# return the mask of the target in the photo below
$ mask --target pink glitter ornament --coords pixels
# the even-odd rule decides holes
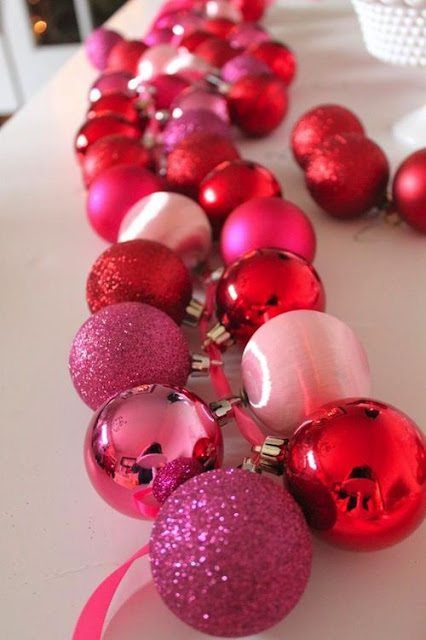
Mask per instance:
[[[180,485],[204,471],[203,465],[198,460],[193,458],[179,457],[165,465],[165,466],[158,470],[153,482],[153,494],[159,503],[163,504],[167,499]]]
[[[100,173],[91,184],[88,191],[87,206],[87,215],[90,223],[94,229],[101,237],[110,242],[116,242],[120,225],[128,210],[139,200],[143,197],[157,191],[161,191],[164,187],[163,181],[148,170],[137,166],[129,165],[116,165]]]
[[[164,130],[162,139],[163,143],[168,151],[172,150],[179,143],[192,134],[199,133],[216,135],[230,139],[232,138],[232,132],[230,126],[214,113],[204,109],[193,109],[181,114],[180,117],[170,119]]]
[[[115,45],[123,40],[122,36],[118,33],[112,30],[101,27],[92,32],[86,40],[85,43],[85,49],[87,57],[94,67],[100,70],[104,70],[107,66],[109,54]]]
[[[236,25],[230,32],[227,37],[232,47],[245,49],[255,43],[264,42],[270,40],[270,35],[258,24],[250,22],[243,22]]]
[[[90,317],[81,327],[74,338],[70,353],[69,362],[70,373],[75,387],[83,401],[93,409],[97,408],[109,398],[115,394],[138,385],[157,383],[181,386],[185,384],[191,368],[188,343],[180,328],[164,312],[145,304],[137,302],[125,302],[105,307]]]
[[[222,257],[226,265],[232,264],[236,260],[249,251],[260,248],[273,247],[289,251],[304,257],[307,261],[312,262],[315,255],[316,245],[316,239],[314,229],[309,219],[303,211],[294,204],[281,198],[271,197],[273,198],[254,198],[237,207],[227,219],[221,233],[220,248]]]
[[[230,120],[228,111],[227,102],[224,96],[212,90],[196,87],[190,87],[179,94],[172,106],[173,110],[178,109],[183,113],[194,110],[202,110],[212,112],[228,124]]]
[[[310,574],[312,551],[309,531],[299,508],[289,493],[269,479],[247,471],[231,469],[212,471],[196,476],[179,487],[168,499],[162,508],[153,529],[150,542],[150,556],[153,579],[164,602],[179,618],[199,631],[216,636],[237,637],[259,633],[279,622],[294,608],[304,591]]]
[[[240,79],[248,75],[265,74],[271,75],[271,70],[263,61],[259,60],[247,53],[242,54],[237,56],[228,61],[221,69],[221,78],[226,82],[232,84],[236,82]]]
[[[184,389],[166,385],[152,384],[135,387],[115,396],[98,410],[88,428],[84,449],[86,468],[92,484],[101,497],[116,510],[133,517],[142,517],[137,501],[140,497],[139,491],[150,495],[155,483],[159,496],[165,500],[167,491],[173,490],[173,486],[189,478],[188,467],[193,474],[221,466],[223,451],[221,430],[206,404],[194,394]],[[203,465],[195,456],[197,443],[205,438],[210,442],[212,455],[209,461]],[[157,471],[164,477],[155,482]],[[170,476],[172,468],[176,473],[172,481]],[[186,465],[182,465],[182,460],[186,461]]]

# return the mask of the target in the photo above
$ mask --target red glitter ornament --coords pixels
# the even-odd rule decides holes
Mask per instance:
[[[150,151],[138,140],[117,135],[103,137],[91,145],[84,157],[82,164],[83,174],[85,183],[88,187],[96,177],[103,171],[113,166],[127,164],[143,168],[149,168],[152,163],[152,159]]]
[[[192,285],[190,273],[180,258],[166,246],[154,241],[142,239],[136,239],[126,242],[114,244],[100,255],[90,270],[86,287],[86,297],[89,308],[93,313],[106,306],[121,302],[142,302],[158,308],[166,313],[179,324],[183,319],[186,308],[192,296]]]
[[[235,22],[226,18],[210,18],[212,19],[205,20],[203,24],[203,30],[217,37],[222,39],[226,38],[229,33],[235,26]]]
[[[267,5],[267,0],[233,0],[233,4],[240,10],[245,21],[250,22],[256,22],[260,20],[263,16],[265,12]]]
[[[419,231],[426,233],[426,147],[415,152],[405,159],[398,169],[393,182],[393,196],[394,204],[398,212],[406,222]]]
[[[79,130],[76,136],[74,145],[77,156],[81,162],[89,147],[98,140],[107,136],[115,135],[119,135],[139,140],[142,133],[140,127],[125,120],[119,116],[111,115],[104,115],[86,121]]]
[[[218,283],[216,294],[216,313],[218,320],[234,339],[241,341],[247,341],[259,327],[272,318],[284,312],[302,309],[325,311],[325,293],[320,279],[314,268],[304,259],[289,252],[271,248],[252,251],[235,262],[226,269]]]
[[[426,508],[426,454],[424,440],[415,423],[407,416],[392,406],[373,400],[355,398],[339,400],[326,405],[311,415],[295,433],[290,441],[286,469],[291,491],[303,508],[309,524],[320,532],[325,539],[342,547],[360,550],[374,550],[397,543],[414,530],[424,519]]]
[[[259,197],[282,196],[281,188],[276,178],[268,169],[257,163],[245,160],[234,160],[222,163],[206,176],[200,185],[199,202],[204,209],[215,229],[219,230],[227,217],[237,206],[253,198]]]
[[[339,105],[329,104],[324,104],[316,107],[303,114],[296,123],[292,131],[291,138],[291,143],[294,156],[299,165],[303,168],[307,166],[309,159],[314,151],[329,137],[336,134],[351,133],[364,134],[364,128],[362,124],[355,114],[348,109]]]
[[[239,49],[233,48],[227,41],[212,35],[209,39],[204,40],[194,51],[195,55],[216,68],[221,68],[224,64],[237,55],[242,51]]]
[[[295,56],[292,50],[282,43],[274,41],[267,41],[253,44],[248,50],[249,53],[269,66],[272,71],[280,78],[282,79],[286,86],[290,85],[294,78],[296,73],[297,65]]]
[[[110,115],[118,116],[134,124],[138,124],[141,117],[140,113],[136,108],[135,99],[124,94],[116,93],[118,94],[110,94],[102,97],[94,103],[91,103],[87,114],[88,119],[101,116]]]
[[[198,30],[184,35],[180,41],[179,46],[185,48],[190,52],[194,52],[196,48],[204,42],[211,38],[211,33],[202,30]]]
[[[204,178],[212,169],[225,160],[239,159],[239,152],[232,142],[228,139],[215,134],[195,133],[187,137],[181,142],[176,145],[169,155],[167,161],[167,172],[166,176],[171,190],[182,192],[192,197],[197,198],[200,184]]]
[[[136,75],[137,71],[137,66],[140,58],[147,48],[147,45],[141,41],[131,40],[130,41],[122,40],[115,45],[109,54],[107,67],[109,71],[121,71]]]
[[[343,218],[351,218],[359,216],[376,206],[380,206],[385,200],[389,174],[389,166],[386,156],[376,143],[360,134],[337,134],[327,139],[321,147],[314,152],[307,167],[305,176],[307,186],[313,198],[321,208],[334,217]]]
[[[234,122],[249,136],[266,136],[279,126],[287,112],[288,106],[288,99],[285,84],[278,78],[267,75],[249,75],[240,79],[231,87],[227,96],[230,113]]]

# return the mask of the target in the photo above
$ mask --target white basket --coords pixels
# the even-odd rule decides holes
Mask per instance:
[[[420,66],[426,66],[426,0],[352,0],[353,4],[358,16],[367,50],[374,56],[386,62],[403,65]]]

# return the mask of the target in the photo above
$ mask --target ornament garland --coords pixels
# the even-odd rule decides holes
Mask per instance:
[[[74,640],[100,639],[108,608],[117,588],[132,563],[149,552],[153,579],[166,605],[188,625],[211,635],[239,637],[260,632],[282,620],[300,600],[309,578],[312,555],[309,527],[337,546],[361,550],[382,548],[401,541],[423,521],[426,507],[426,449],[421,432],[411,419],[390,405],[370,399],[370,376],[366,353],[352,329],[325,311],[325,289],[312,264],[316,247],[314,228],[302,210],[284,198],[280,184],[268,168],[240,157],[232,126],[249,137],[268,135],[282,122],[288,108],[288,89],[297,71],[294,53],[258,24],[268,0],[171,0],[165,3],[143,41],[128,41],[119,34],[101,27],[86,42],[87,57],[102,73],[90,89],[87,117],[74,142],[87,190],[87,216],[94,230],[111,244],[95,262],[88,275],[86,295],[91,315],[77,332],[70,351],[70,373],[78,394],[95,412],[87,432],[84,448],[86,468],[92,485],[109,505],[128,516],[155,520],[150,542],[102,583],[87,602],[74,631]],[[386,203],[389,167],[384,151],[368,138],[358,117],[340,105],[321,105],[301,117],[292,132],[292,148],[313,198],[330,216],[352,218]],[[422,149],[402,163],[393,182],[393,206],[409,224],[426,231],[426,154]],[[252,449],[238,469],[223,469],[222,426],[233,418]],[[243,391],[235,397],[226,375],[223,353],[237,341],[244,346],[241,364]],[[209,374],[219,399],[209,405],[185,387],[190,374]],[[203,354],[191,354],[181,322],[198,325]],[[214,271],[208,263],[214,237],[219,239],[224,268]],[[287,489],[264,477],[266,472],[284,476]],[[192,297],[195,282],[206,290],[204,303]]]

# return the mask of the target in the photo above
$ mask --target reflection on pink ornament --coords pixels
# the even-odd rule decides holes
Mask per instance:
[[[191,135],[196,133],[213,134],[230,139],[232,136],[232,131],[229,125],[213,112],[202,109],[196,110],[189,110],[182,113],[177,109],[179,117],[172,117],[168,122],[163,132],[162,141],[166,148],[169,151],[186,138]]]
[[[242,19],[242,15],[238,8],[231,3],[226,0],[208,0],[205,4],[204,9],[204,13],[207,18],[224,18],[236,22],[240,22]]]
[[[270,35],[259,24],[248,22],[243,22],[236,25],[229,34],[227,38],[230,43],[233,47],[246,49],[247,47],[256,43],[264,42],[270,40]]]
[[[142,514],[134,496],[141,500],[140,492],[151,488],[157,472],[171,462],[181,458],[192,459],[200,472],[221,467],[223,450],[221,430],[206,404],[194,394],[184,389],[156,384],[147,384],[124,391],[111,399],[95,414],[88,428],[84,450],[86,468],[92,484],[101,497],[115,509],[129,516],[140,518]],[[201,441],[210,443],[210,458],[204,461],[197,458],[197,445]]]
[[[368,362],[363,346],[351,328],[335,317],[318,311],[298,310],[277,316],[259,328],[247,344],[242,357],[242,381],[249,405],[263,425],[265,434],[273,433],[288,436],[301,424],[308,415],[326,403],[338,398],[369,395],[371,386]]]
[[[210,225],[206,215],[201,207],[191,199],[181,194],[168,192],[156,192],[138,201],[128,212],[124,218],[121,225],[118,238],[121,242],[140,238],[154,240],[167,246],[180,256],[186,265],[191,268],[204,261],[209,254],[212,242]]]
[[[85,41],[85,48],[86,54],[93,66],[100,70],[104,70],[107,66],[109,54],[115,45],[119,42],[123,40],[122,36],[113,30],[107,29],[100,27],[92,32]]]
[[[280,198],[254,198],[244,203],[235,209],[227,219],[221,233],[220,248],[222,257],[226,265],[232,264],[236,260],[249,251],[260,248],[273,247],[290,251],[305,258],[308,262],[312,262],[315,255],[316,245],[316,239],[314,229],[309,219],[303,211],[291,202]]]
[[[183,113],[190,110],[200,110],[209,111],[215,114],[225,122],[229,123],[229,116],[227,104],[225,97],[212,90],[196,87],[190,87],[178,95],[172,106],[172,110],[179,109]],[[176,112],[175,116],[179,114]]]

